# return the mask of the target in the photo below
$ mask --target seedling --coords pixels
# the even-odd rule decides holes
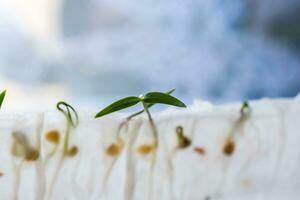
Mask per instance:
[[[132,119],[143,113],[145,111],[144,109],[142,110],[137,112],[127,117],[124,122],[121,123],[118,129],[117,136],[117,142],[112,144],[106,149],[106,153],[107,155],[115,157],[119,155],[121,152],[124,145],[124,143],[121,137],[120,136],[121,129],[125,126],[127,127],[127,126],[131,119]],[[148,146],[150,145],[145,145],[138,148],[138,152],[139,152],[142,154],[147,154],[147,149],[151,149],[153,148]],[[146,105],[148,109],[154,105],[154,103],[151,103]],[[166,94],[170,94],[175,91],[175,89],[169,90],[171,91],[166,92]],[[96,116],[96,119],[98,116],[99,112]]]
[[[125,122],[121,123],[118,134],[121,128],[129,122],[132,118],[137,116],[145,112],[146,112],[152,131],[154,141],[152,145],[144,144],[138,147],[138,152],[143,155],[150,154],[148,153],[153,152],[153,155],[151,163],[151,174],[153,173],[153,169],[155,164],[156,156],[156,150],[159,144],[158,137],[158,132],[153,119],[149,110],[154,104],[164,104],[179,107],[186,107],[186,105],[178,99],[170,95],[174,90],[171,90],[166,93],[158,92],[151,92],[144,94],[146,95],[134,96],[126,97],[115,102],[106,107],[98,113],[96,114],[95,118],[99,118],[112,113],[118,111],[131,107],[139,103],[141,103],[144,109],[127,117]],[[152,186],[152,183],[148,184]],[[119,134],[117,138],[119,139]]]
[[[171,150],[168,161],[169,166],[171,174],[172,177],[173,165],[172,159],[173,159],[175,155],[178,150],[182,150],[188,148],[191,144],[192,143],[190,139],[189,138],[185,136],[183,127],[179,125],[175,129],[175,131],[177,139],[177,145]]]
[[[184,128],[180,125],[175,128],[175,132],[177,140],[177,145],[172,149],[171,150],[167,158],[168,171],[168,175],[170,186],[169,184],[170,188],[171,195],[173,195],[174,190],[173,181],[173,169],[174,167],[173,160],[178,150],[183,150],[187,148],[192,144],[191,139],[186,136],[184,132]],[[172,199],[175,197],[171,196],[171,200]]]
[[[79,123],[79,118],[77,113],[75,109],[69,104],[65,102],[61,101],[62,102],[58,102],[56,107],[57,107],[58,110],[63,113],[66,119],[66,129],[64,137],[63,155],[66,156],[67,156],[70,154],[74,155],[73,154],[74,150],[75,146],[71,147],[71,149],[69,149],[69,141],[71,129],[73,129],[77,127]],[[65,108],[65,110],[61,107],[64,106]]]
[[[6,94],[6,90],[5,90],[1,92],[0,95],[0,109],[1,107],[3,102]]]
[[[251,108],[249,106],[248,102],[243,102],[240,109],[240,116],[234,124],[234,125],[229,134],[225,142],[225,144],[223,148],[223,153],[227,156],[228,156],[232,155],[235,149],[234,132],[235,134],[236,130],[241,129],[244,124],[244,123],[248,118],[249,117],[251,112]]]
[[[15,172],[15,176],[14,185],[13,185],[15,193],[14,194],[14,199],[18,199],[18,194],[21,178],[21,171],[24,162],[33,162],[39,159],[40,154],[38,149],[31,146],[28,140],[28,139],[24,133],[20,131],[15,131],[13,132],[12,133],[12,140],[13,138],[11,149],[11,153],[14,157],[18,158],[18,162],[17,163],[14,159],[13,161],[13,165]]]
[[[118,111],[122,110],[126,108],[131,107],[139,103],[143,104],[143,110],[136,113],[127,117],[126,121],[128,121],[134,117],[144,112],[146,112],[154,137],[154,147],[157,148],[158,146],[158,135],[157,130],[151,115],[149,111],[149,108],[155,104],[163,104],[175,106],[180,107],[186,107],[186,105],[182,102],[169,94],[160,92],[150,92],[146,94],[138,96],[132,96],[121,99],[113,103],[102,110],[98,113],[96,114],[95,118],[98,118],[112,113]]]
[[[176,133],[178,142],[176,150],[177,148],[177,150],[180,149],[184,149],[190,146],[191,144],[191,140],[187,137],[184,135],[183,127],[181,126],[177,126],[176,129]]]
[[[61,155],[60,159],[54,172],[54,174],[49,188],[48,197],[47,199],[51,198],[51,196],[54,184],[55,183],[64,160],[68,157],[75,157],[78,152],[78,148],[77,146],[73,146],[69,147],[69,143],[71,131],[77,127],[79,123],[79,118],[77,113],[75,109],[69,104],[65,102],[61,101],[57,103],[56,108],[65,116],[66,122],[66,128],[64,133],[63,144],[63,151]],[[47,133],[45,137],[47,141],[55,145],[54,151],[50,152],[50,153],[46,159],[52,157],[56,151],[60,141],[60,135],[58,131],[56,130],[52,130]]]

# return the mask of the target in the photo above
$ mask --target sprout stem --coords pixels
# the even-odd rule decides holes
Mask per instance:
[[[145,110],[149,120],[151,128],[152,128],[154,139],[154,145],[155,149],[157,148],[159,144],[158,143],[158,134],[157,129],[155,125],[151,115],[146,104],[146,103],[143,102],[144,110]]]
[[[79,118],[77,113],[75,109],[69,104],[65,102],[61,101],[59,102],[58,102],[56,106],[59,111],[63,113],[66,119],[66,128],[64,138],[63,151],[57,165],[55,169],[54,174],[50,183],[48,194],[46,199],[50,199],[51,197],[54,185],[57,179],[62,166],[63,162],[68,155],[69,151],[69,141],[71,129],[77,127],[79,123]],[[61,107],[61,106],[65,106],[65,110]],[[49,158],[53,155],[51,153]],[[57,151],[56,150],[55,148],[53,152]],[[73,112],[73,116],[71,112],[71,110]]]
[[[153,134],[154,138],[154,151],[152,155],[150,167],[149,181],[148,198],[150,200],[152,199],[152,191],[153,179],[154,169],[156,161],[156,151],[159,144],[158,141],[158,134],[157,129],[152,118],[147,106],[145,102],[143,102],[144,110],[145,110],[148,117]]]

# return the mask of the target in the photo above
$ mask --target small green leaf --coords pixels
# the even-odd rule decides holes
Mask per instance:
[[[2,93],[1,91],[0,98],[0,109],[1,107],[3,102],[6,94],[6,90],[5,89]]]
[[[135,117],[143,113],[144,111],[144,109],[140,111],[133,114],[128,117],[127,116],[127,120],[129,120],[134,117]],[[168,91],[165,93],[169,94],[173,93],[175,90],[176,89],[173,89]],[[146,104],[147,108],[153,107],[151,106],[155,105],[153,102],[152,104],[147,104],[147,106]]]
[[[144,95],[143,100],[143,102],[150,104],[154,104],[157,103],[171,105],[179,107],[186,107],[186,105],[178,99],[168,94],[159,92],[151,92]]]
[[[127,108],[132,106],[140,102],[142,100],[138,97],[132,96],[131,97],[127,97],[119,100],[111,104],[102,110],[98,113],[96,114],[95,118],[98,118],[111,113]]]
[[[172,89],[166,92],[166,94],[170,94],[174,92],[175,91],[175,87],[174,89]],[[156,103],[151,103],[147,105],[147,108],[153,107],[152,106]]]

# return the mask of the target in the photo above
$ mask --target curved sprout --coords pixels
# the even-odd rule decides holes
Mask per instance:
[[[78,147],[76,146],[72,146],[69,150],[69,140],[71,129],[71,128],[75,128],[78,126],[79,122],[79,118],[77,113],[75,109],[69,104],[63,101],[61,101],[56,104],[57,109],[61,112],[63,113],[67,120],[67,124],[64,137],[63,152],[63,153],[60,158],[54,171],[54,172],[51,182],[50,180],[50,184],[48,192],[46,199],[50,199],[51,197],[54,186],[54,184],[56,181],[64,161],[66,157],[71,157],[75,156],[78,152]],[[57,139],[50,139],[53,141],[59,141],[57,137]],[[54,151],[50,153],[50,157],[53,152],[54,154],[56,150],[55,148]],[[62,107],[63,105],[65,108],[64,110]]]
[[[79,118],[77,113],[75,109],[69,104],[63,101],[59,101],[56,106],[58,110],[62,112],[65,116],[67,120],[67,127],[64,140],[64,154],[67,155],[68,153],[69,140],[70,130],[71,126],[72,128],[76,128],[78,126],[79,122]],[[75,116],[75,121],[72,116],[71,111],[72,111],[74,116]],[[67,110],[65,110],[60,106],[65,106],[65,109]]]
[[[75,109],[69,104],[63,101],[59,101],[61,102],[58,102],[56,106],[58,110],[62,112],[65,116],[68,121],[73,128],[77,127],[77,126],[79,123],[79,118],[77,113]],[[72,111],[75,117],[75,122],[72,116],[71,111]],[[67,110],[65,110],[60,106],[65,106],[65,109]]]

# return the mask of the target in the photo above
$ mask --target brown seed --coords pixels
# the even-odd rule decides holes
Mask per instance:
[[[142,144],[144,145],[140,145],[137,149],[137,152],[142,155],[144,155],[148,154],[153,151],[154,147],[153,145],[146,144]]]
[[[110,145],[106,150],[106,154],[110,156],[115,156],[119,155],[119,154],[121,151],[121,146],[118,144],[113,143],[113,144]]]
[[[232,155],[232,153],[233,153],[235,149],[235,145],[234,141],[230,139],[230,140],[227,141],[223,149],[223,153],[228,156]]]
[[[178,148],[184,149],[185,148],[186,148],[191,145],[191,143],[190,139],[184,136],[181,137],[183,138],[177,138],[179,139]]]
[[[52,130],[48,132],[45,137],[47,141],[52,142],[50,143],[58,144],[60,140],[60,135],[58,131],[56,130]]]
[[[4,173],[0,172],[0,177],[4,176]]]
[[[185,137],[183,131],[183,127],[181,126],[177,126],[176,129],[176,133],[178,141],[178,145],[177,147],[181,149],[183,149],[191,145],[191,140],[189,138]]]
[[[195,147],[194,150],[195,152],[201,155],[205,155],[206,152],[204,148],[200,147]]]
[[[36,161],[39,157],[39,152],[37,150],[33,149],[28,149],[26,153],[25,160],[30,161]]]
[[[74,147],[70,147],[72,148],[68,150],[67,155],[67,156],[72,157],[76,156],[78,152],[78,147],[76,146],[72,146]]]

